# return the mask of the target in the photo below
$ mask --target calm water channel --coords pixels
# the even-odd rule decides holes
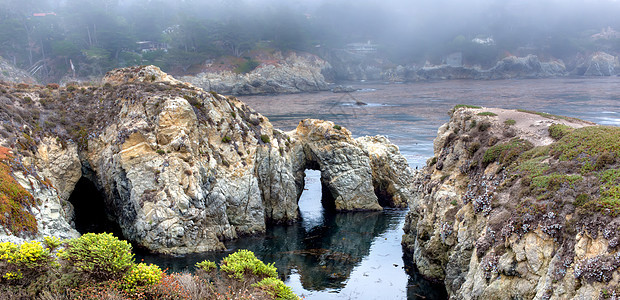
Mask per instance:
[[[421,168],[432,154],[432,141],[436,135],[437,128],[449,119],[447,112],[456,104],[470,104],[490,107],[519,108],[575,117],[607,125],[620,125],[620,77],[597,78],[478,81],[445,81],[403,84],[369,83],[348,83],[361,90],[352,93],[340,94],[325,92],[306,94],[237,97],[269,118],[276,128],[292,131],[303,118],[326,119],[346,127],[356,136],[383,134],[398,146],[413,168]],[[332,213],[323,211],[321,203],[320,172],[307,171],[306,188],[299,202],[302,220],[296,225],[269,227],[265,235],[243,239],[226,244],[230,250],[223,253],[198,254],[180,257],[154,256],[138,256],[174,271],[189,269],[197,262],[206,259],[217,261],[237,249],[251,249],[265,262],[274,262],[285,282],[306,299],[444,299],[446,294],[441,288],[419,278],[412,266],[405,263],[400,242],[406,210],[387,210],[383,212]],[[355,105],[357,101],[365,102],[364,106]]]

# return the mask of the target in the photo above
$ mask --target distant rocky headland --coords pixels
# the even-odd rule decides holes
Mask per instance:
[[[529,55],[521,57],[513,56],[508,56],[498,61],[493,67],[485,68],[478,66],[470,66],[459,64],[455,65],[447,64],[418,66],[412,65],[397,65],[383,58],[371,55],[358,54],[343,50],[331,51],[327,58],[332,68],[332,73],[337,80],[355,81],[360,80],[374,80],[398,82],[406,82],[432,80],[461,79],[486,80],[501,79],[530,78],[543,78],[567,76],[614,76],[620,74],[620,64],[618,57],[602,52],[596,52],[586,56],[576,58],[569,63],[558,60],[541,61],[537,55]]]
[[[486,69],[479,66],[456,65],[446,64],[418,66],[414,65],[397,65],[384,58],[371,54],[359,54],[344,50],[331,50],[321,57],[313,54],[291,51],[286,53],[276,52],[272,53],[257,51],[253,57],[243,58],[222,58],[210,61],[201,66],[202,71],[194,75],[177,76],[182,81],[187,82],[201,89],[227,95],[251,95],[312,92],[331,90],[343,91],[331,85],[336,82],[367,80],[371,81],[402,82],[460,79],[485,80],[529,78],[544,78],[568,76],[615,76],[620,74],[620,62],[618,57],[604,52],[597,52],[587,55],[576,57],[568,63],[558,60],[541,61],[535,54],[522,57],[508,56],[500,60],[492,67]],[[36,83],[36,79],[24,71],[14,67],[8,62],[0,58],[0,81],[19,83]],[[91,78],[85,79],[66,77],[62,81],[62,85],[78,82],[97,82],[101,80]],[[236,61],[252,62],[256,64],[246,70],[240,71]]]
[[[416,190],[404,228],[403,245],[409,252],[408,256],[426,277],[444,282],[451,299],[604,299],[617,297],[620,274],[619,230],[620,218],[620,127],[601,126],[576,119],[522,110],[508,110],[467,106],[457,106],[451,113],[450,121],[439,128],[434,144],[434,156],[416,177]]]
[[[80,179],[92,182],[103,203],[90,203],[103,207],[107,218],[119,226],[125,238],[153,252],[180,254],[225,249],[225,241],[244,235],[264,232],[267,223],[291,223],[299,219],[297,202],[304,187],[304,169],[320,169],[326,205],[337,211],[380,210],[384,207],[407,207],[413,174],[396,146],[383,137],[365,137],[354,139],[347,129],[331,122],[318,120],[302,120],[295,131],[285,132],[273,128],[268,119],[234,98],[203,90],[177,80],[151,66],[113,70],[106,75],[101,86],[2,84],[0,91],[1,136],[3,189],[9,191],[0,207],[3,212],[9,210],[10,217],[0,218],[3,231],[1,240],[40,239],[44,236],[72,237],[78,234],[72,225],[75,216],[83,213],[68,201]]]

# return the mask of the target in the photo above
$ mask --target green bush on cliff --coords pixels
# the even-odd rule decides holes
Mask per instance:
[[[11,281],[24,280],[26,284],[38,276],[40,276],[52,267],[53,258],[49,249],[44,248],[42,244],[36,241],[31,241],[18,245],[8,242],[0,243],[0,268],[3,278]]]
[[[569,133],[573,130],[573,128],[562,124],[554,124],[550,126],[549,126],[548,130],[549,134],[552,138],[556,140],[560,140],[562,137]]]
[[[277,277],[277,270],[273,263],[269,264],[266,264],[259,260],[251,251],[243,249],[231,254],[223,259],[220,265],[220,270],[225,273],[230,277],[240,280],[247,279],[246,276],[251,275],[260,280],[261,279],[269,277]]]
[[[291,288],[287,286],[279,279],[273,277],[269,277],[251,285],[265,291],[272,297],[279,300],[294,300],[299,299],[294,293]]]
[[[515,160],[524,152],[533,148],[533,145],[528,141],[518,138],[513,138],[512,140],[506,143],[500,144],[490,147],[485,151],[482,162],[485,166],[493,162],[497,162],[503,165],[507,165]]]
[[[207,272],[207,273],[217,269],[217,267],[216,263],[208,260],[204,260],[206,261],[202,261],[195,264],[195,267],[200,270]]]
[[[74,268],[79,272],[84,274],[95,280],[101,280],[118,279],[133,266],[134,263],[131,245],[126,241],[122,241],[115,237],[110,233],[94,234],[96,233],[87,233],[76,239],[70,240],[67,244],[66,250],[60,253],[60,257],[66,260],[70,266]]]
[[[161,269],[157,265],[140,263],[132,267],[125,275],[122,280],[121,286],[123,290],[130,293],[134,293],[140,290],[157,284],[161,281],[163,273]]]

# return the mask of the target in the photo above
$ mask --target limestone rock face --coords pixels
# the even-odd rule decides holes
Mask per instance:
[[[537,113],[488,108],[460,108],[453,111],[449,122],[439,128],[434,144],[435,155],[423,170],[415,176],[415,189],[404,228],[403,245],[422,274],[444,282],[451,299],[591,299],[613,290],[618,283],[620,262],[615,226],[619,222],[617,217],[592,208],[582,208],[576,198],[581,194],[594,198],[600,184],[599,172],[616,169],[618,161],[609,160],[592,173],[581,171],[580,159],[571,162],[561,159],[559,150],[566,140],[556,140],[549,135],[549,127],[554,124],[566,124],[568,132],[583,130],[615,130],[580,120]],[[608,141],[595,143],[620,143],[613,133]]]
[[[224,94],[245,95],[259,94],[292,93],[306,92],[328,90],[328,85],[323,74],[331,69],[330,64],[313,55],[292,52],[285,56],[279,55],[275,58],[279,58],[277,64],[270,64],[264,63],[252,71],[246,74],[237,74],[231,71],[201,73],[195,76],[183,76],[180,79],[208,91],[213,91]]]
[[[398,152],[398,148],[382,137],[353,139],[350,132],[327,121],[303,120],[296,130],[286,133],[273,128],[268,119],[234,98],[205,91],[172,78],[153,66],[114,70],[107,74],[101,87],[61,89],[50,94],[51,99],[33,99],[45,120],[56,120],[56,114],[66,115],[64,123],[54,124],[48,121],[50,131],[32,131],[36,123],[23,122],[26,118],[12,120],[20,127],[2,128],[6,132],[28,132],[23,137],[10,135],[0,141],[3,145],[15,147],[26,164],[41,174],[36,182],[25,174],[19,181],[25,186],[32,187],[32,194],[43,203],[36,216],[43,233],[58,229],[60,236],[72,236],[77,233],[70,226],[72,212],[71,205],[65,203],[82,176],[92,181],[103,197],[108,216],[118,224],[127,239],[154,252],[179,254],[224,249],[226,240],[265,231],[267,223],[292,223],[300,218],[297,202],[303,190],[305,169],[320,169],[328,201],[337,211],[381,210],[383,206],[404,207],[410,200],[407,192],[413,177],[405,159]],[[22,107],[20,94],[6,101],[14,107]],[[37,188],[45,178],[52,183],[45,188]],[[1,111],[8,119],[18,114]],[[67,97],[61,101],[52,97]]]

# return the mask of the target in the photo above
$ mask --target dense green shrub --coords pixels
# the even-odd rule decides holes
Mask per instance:
[[[260,288],[266,292],[275,299],[282,300],[293,300],[300,299],[294,293],[291,288],[287,286],[279,279],[272,277],[268,277],[252,285],[254,287]]]
[[[259,260],[251,251],[243,249],[231,254],[223,259],[220,265],[220,270],[225,273],[231,278],[234,278],[240,280],[248,280],[245,275],[251,275],[257,278],[258,280],[269,277],[277,277],[277,270],[273,263],[269,264],[266,264]]]
[[[504,124],[508,126],[511,126],[516,124],[516,120],[512,119],[508,119],[504,121]]]
[[[210,272],[216,269],[217,268],[216,263],[211,261],[205,260],[206,261],[199,262],[195,264],[195,267],[206,272]]]
[[[143,288],[149,287],[157,284],[161,281],[163,274],[162,270],[157,265],[140,263],[132,267],[125,275],[122,280],[121,288],[126,292],[133,293]]]
[[[70,240],[67,244],[66,250],[60,253],[61,258],[65,259],[69,265],[73,267],[79,272],[83,273],[93,279],[98,280],[120,279],[126,271],[130,269],[134,263],[131,245],[126,241],[122,241],[115,237],[110,233],[103,233],[99,234],[91,233],[87,233],[76,239]]]
[[[8,242],[0,243],[0,268],[3,278],[9,280],[17,280],[24,279],[25,282],[29,282],[37,276],[40,276],[52,267],[53,258],[48,249],[44,248],[42,244],[36,241],[31,241],[18,245]]]

